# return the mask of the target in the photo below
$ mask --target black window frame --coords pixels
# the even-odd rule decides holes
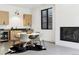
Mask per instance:
[[[49,20],[48,17],[49,17],[48,14],[48,10],[51,9],[53,9],[51,8],[53,7],[41,10],[41,29],[47,30],[45,29],[50,30],[52,30],[53,27],[49,28],[48,25],[49,22],[47,21]],[[46,15],[47,17],[46,18],[47,24],[46,28],[43,28],[43,11],[46,11]],[[53,16],[53,13],[52,14]],[[53,17],[52,18],[53,20]],[[52,20],[52,22],[53,22],[53,21]],[[52,26],[52,25],[51,24],[51,26]]]

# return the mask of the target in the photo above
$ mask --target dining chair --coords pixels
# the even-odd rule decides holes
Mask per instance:
[[[39,35],[29,35],[29,37],[32,41],[34,43],[40,42],[39,43],[41,46],[40,34],[39,32]],[[37,32],[36,31],[36,33],[37,33]]]

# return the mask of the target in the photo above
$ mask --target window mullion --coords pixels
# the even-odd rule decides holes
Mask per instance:
[[[48,28],[48,8],[47,10],[47,30]]]

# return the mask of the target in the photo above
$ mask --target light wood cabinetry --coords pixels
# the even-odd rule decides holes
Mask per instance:
[[[16,40],[17,38],[15,37],[21,37],[17,34],[21,32],[21,30],[11,30],[10,33],[10,40]]]
[[[16,44],[20,42],[20,35],[17,34],[21,32],[21,30],[10,30],[10,36],[9,45],[12,46],[14,44]]]
[[[5,11],[0,11],[0,25],[8,25],[9,23],[9,12]]]
[[[32,15],[30,14],[24,14],[23,17],[23,25],[26,26],[31,26],[32,24]]]

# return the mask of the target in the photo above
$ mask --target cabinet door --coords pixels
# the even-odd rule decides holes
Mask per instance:
[[[28,16],[29,20],[28,18],[28,24],[31,25],[32,25],[32,15],[30,15]]]
[[[9,23],[9,13],[4,11],[0,11],[0,24],[3,25],[8,25]]]
[[[23,17],[23,25],[26,26],[31,26],[32,24],[32,15],[28,14],[24,14]]]
[[[17,34],[22,32],[19,30],[13,30],[11,31],[10,32],[10,40],[16,40],[16,37],[21,37]]]
[[[3,18],[1,17],[3,17],[1,13],[0,15],[0,25],[4,24],[3,23]]]
[[[2,19],[4,20],[3,23],[3,24],[8,25],[9,23],[9,13],[7,11],[3,17],[6,17]]]
[[[12,46],[14,45],[12,44],[15,44],[20,43],[20,35],[17,34],[22,32],[20,31],[22,30],[11,30],[10,32],[10,36],[9,45]],[[14,43],[14,42],[15,42],[16,43]]]

